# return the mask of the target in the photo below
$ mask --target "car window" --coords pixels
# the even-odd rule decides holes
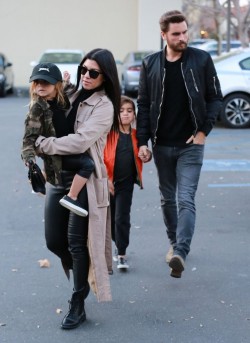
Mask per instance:
[[[204,39],[200,38],[202,39],[195,39],[189,42],[188,44],[189,46],[196,47],[202,44],[208,43],[213,41],[213,39],[206,39],[202,38]]]
[[[241,43],[239,42],[240,43],[236,42],[230,42],[230,48],[234,49],[232,48],[237,48],[241,47]],[[227,42],[222,42],[222,46],[223,50],[226,50],[227,48]]]
[[[243,60],[239,63],[241,68],[244,70],[250,70],[250,57],[248,58],[247,58]]]
[[[231,43],[230,46],[232,48],[237,48],[241,47],[241,43]]]
[[[78,64],[80,63],[82,59],[82,55],[81,54],[73,53],[45,53],[42,57],[41,56],[40,63],[51,62],[49,63],[64,64]]]
[[[137,52],[135,53],[134,54],[134,60],[136,61],[140,61],[150,53],[148,52]]]
[[[0,66],[2,67],[4,64],[4,60],[2,55],[0,55]]]

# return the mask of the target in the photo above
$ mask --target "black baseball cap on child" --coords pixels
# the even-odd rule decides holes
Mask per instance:
[[[30,77],[30,82],[37,80],[44,80],[50,83],[51,84],[55,85],[58,81],[62,81],[62,76],[61,72],[57,66],[55,64],[51,63],[41,63],[34,67],[34,68]]]

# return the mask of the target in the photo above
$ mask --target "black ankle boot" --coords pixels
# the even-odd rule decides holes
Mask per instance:
[[[61,327],[63,329],[72,329],[77,327],[83,322],[86,320],[86,316],[84,308],[84,300],[86,291],[84,287],[81,291],[73,292],[71,300],[69,302],[69,310],[62,322]]]

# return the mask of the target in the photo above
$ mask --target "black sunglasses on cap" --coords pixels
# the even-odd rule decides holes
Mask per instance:
[[[94,69],[89,69],[84,66],[80,66],[80,70],[82,75],[85,75],[88,71],[89,73],[89,77],[93,79],[97,79],[100,74],[104,74],[103,73]]]

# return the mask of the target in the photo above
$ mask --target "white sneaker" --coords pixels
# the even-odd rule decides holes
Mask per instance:
[[[128,269],[129,267],[129,266],[126,259],[122,257],[118,257],[117,268],[120,269]]]

